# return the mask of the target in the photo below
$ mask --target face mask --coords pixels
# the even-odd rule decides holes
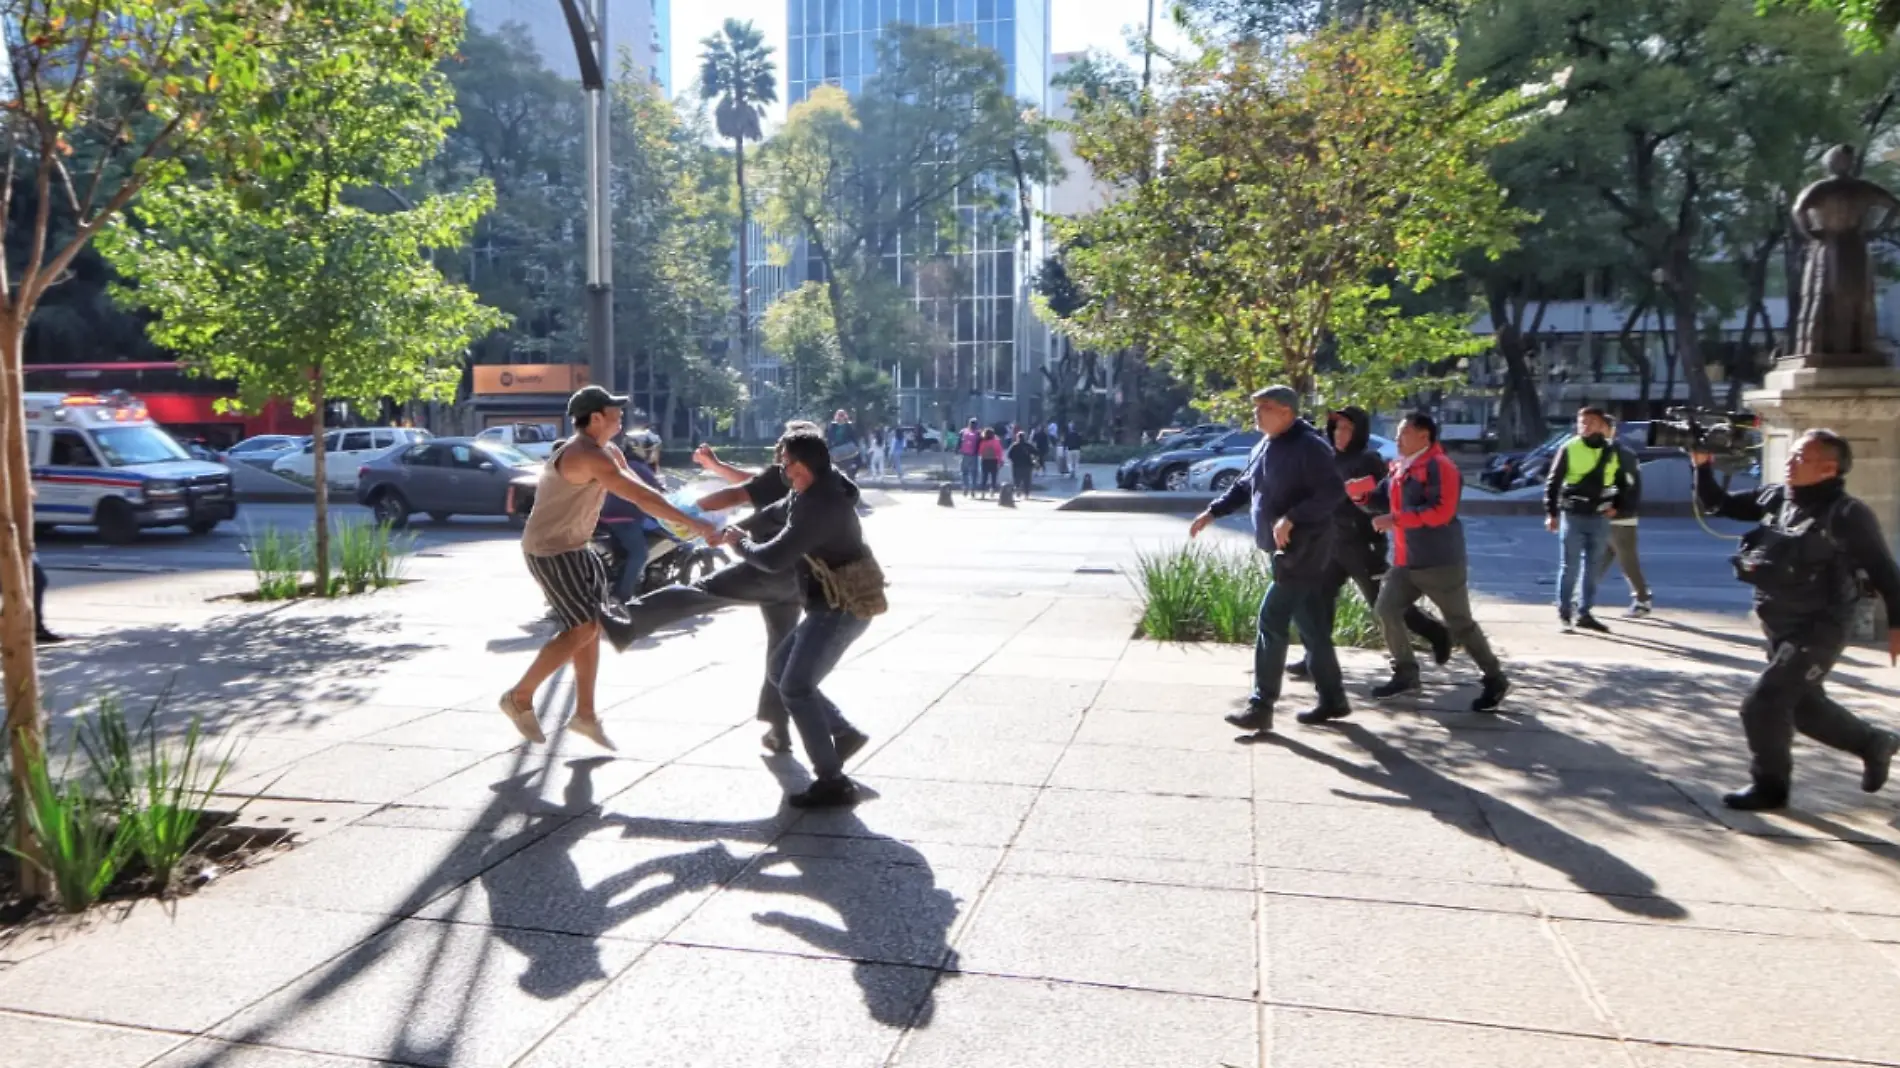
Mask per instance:
[[[1606,439],[1604,435],[1597,433],[1588,434],[1584,439],[1586,443],[1593,448],[1600,448],[1605,445]]]

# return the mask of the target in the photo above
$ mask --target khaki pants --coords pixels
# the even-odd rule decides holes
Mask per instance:
[[[1636,523],[1612,520],[1609,537],[1610,561],[1621,567],[1636,601],[1646,603],[1651,600],[1651,593],[1642,571],[1638,551],[1638,528]]]

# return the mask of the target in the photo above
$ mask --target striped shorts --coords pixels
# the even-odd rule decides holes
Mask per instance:
[[[589,547],[552,556],[526,555],[527,566],[565,630],[602,620],[610,594],[607,570],[601,556]]]

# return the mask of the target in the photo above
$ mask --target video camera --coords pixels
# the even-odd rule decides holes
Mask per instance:
[[[1678,407],[1668,409],[1663,419],[1652,420],[1648,425],[1647,446],[1653,448],[1675,448],[1694,453],[1706,453],[1721,457],[1742,457],[1759,447],[1757,417],[1747,413],[1723,413]]]

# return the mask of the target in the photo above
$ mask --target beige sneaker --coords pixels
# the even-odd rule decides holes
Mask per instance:
[[[545,743],[546,738],[536,718],[532,709],[523,709],[515,698],[514,692],[511,690],[504,693],[500,699],[499,706],[526,740],[536,744]]]

